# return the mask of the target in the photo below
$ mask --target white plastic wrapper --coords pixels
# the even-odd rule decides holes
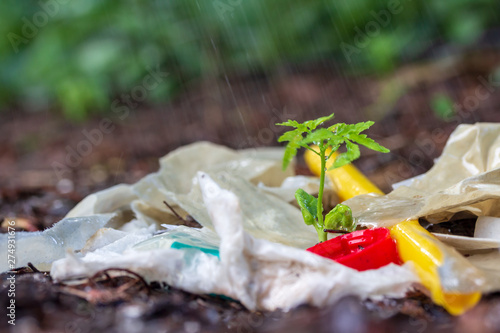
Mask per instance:
[[[239,300],[250,309],[273,310],[279,308],[288,309],[304,302],[320,306],[331,303],[347,293],[364,298],[386,296],[401,297],[417,279],[410,265],[399,266],[391,265],[375,270],[359,272],[302,250],[318,242],[314,228],[304,225],[299,209],[290,202],[299,186],[311,192],[317,191],[317,179],[305,177],[294,177],[292,169],[281,171],[282,149],[273,148],[238,151],[203,142],[180,148],[161,159],[159,171],[146,177],[133,185],[119,185],[87,197],[53,228],[38,234],[17,233],[20,238],[30,238],[30,242],[22,243],[24,253],[19,263],[52,264],[51,273],[56,281],[84,275],[89,276],[102,269],[116,267],[131,269],[151,281],[162,281],[191,292],[222,294]],[[498,216],[500,190],[497,186],[500,143],[497,139],[500,126],[495,124],[479,124],[459,127],[452,136],[441,158],[433,169],[409,186],[402,186],[386,196],[360,196],[348,202],[361,223],[376,225],[390,225],[409,217],[425,217],[432,221],[443,221],[458,214],[468,214]],[[470,261],[494,278],[498,272],[498,258],[484,251],[498,248],[498,240],[490,238],[485,240],[451,236],[460,252],[479,251]],[[167,201],[182,216],[189,214],[203,226],[200,230],[182,226],[162,201]],[[78,236],[69,236],[74,230],[57,227],[76,221],[85,222],[92,215],[105,220],[80,226]],[[30,244],[43,244],[50,241],[47,235],[64,240],[64,246],[48,245],[43,253]],[[168,225],[165,233],[153,236],[155,230],[165,229],[161,225]],[[6,247],[6,239],[0,238],[0,245]],[[496,289],[491,283],[488,290]],[[334,194],[330,196],[334,205]],[[452,170],[453,176],[446,176]]]
[[[132,242],[122,248],[122,256],[113,250],[97,250],[79,259],[74,256],[54,262],[51,273],[55,279],[63,280],[72,276],[92,274],[102,269],[113,267],[119,267],[131,269],[148,279],[164,281],[176,287],[198,293],[213,293],[225,295],[240,300],[248,309],[259,309],[272,310],[279,308],[286,309],[305,303],[321,306],[330,303],[347,294],[358,295],[363,298],[369,297],[388,296],[401,297],[412,283],[419,281],[408,266],[389,265],[381,269],[362,272],[357,271],[297,248],[253,237],[244,230],[244,219],[238,198],[234,193],[223,189],[206,174],[199,172],[197,179],[201,189],[203,202],[216,233],[207,228],[201,229],[193,229],[185,227],[173,227],[170,232],[153,237],[132,247]],[[219,249],[220,259],[215,255],[205,253],[196,249],[178,250],[170,248],[174,241],[180,241],[207,249]]]

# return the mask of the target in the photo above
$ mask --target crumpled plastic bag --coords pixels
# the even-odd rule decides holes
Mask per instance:
[[[221,188],[208,174],[199,172],[196,178],[201,190],[203,202],[216,233],[207,228],[195,229],[182,226],[172,227],[170,231],[124,249],[121,255],[107,251],[103,253],[93,252],[79,259],[73,256],[66,259],[56,261],[53,265],[51,275],[57,280],[63,280],[75,275],[89,275],[106,268],[117,267],[132,269],[147,279],[161,281],[182,289],[198,293],[212,293],[221,294],[239,300],[249,309],[274,310],[278,308],[288,309],[303,303],[307,303],[319,306],[334,302],[344,295],[353,294],[365,298],[369,296],[386,296],[401,297],[412,283],[418,281],[409,266],[399,266],[392,264],[378,270],[359,272],[332,261],[294,247],[251,236],[244,229],[244,215],[241,210],[240,199],[232,192]],[[206,249],[218,247],[220,256],[212,255],[195,249],[181,250],[172,249],[168,239],[189,242],[188,238],[196,240],[196,245]]]
[[[236,151],[209,143],[198,143],[178,149],[160,160],[160,171],[146,177],[133,185],[119,185],[87,197],[68,214],[68,218],[110,213],[115,214],[112,222],[96,232],[80,250],[69,252],[61,259],[61,249],[45,255],[44,263],[53,260],[51,274],[55,280],[64,280],[74,276],[91,275],[100,270],[111,267],[127,268],[136,271],[150,281],[163,281],[173,286],[197,293],[217,293],[237,299],[250,309],[273,310],[277,308],[287,309],[304,302],[320,306],[333,302],[345,294],[357,295],[362,298],[385,296],[400,297],[417,279],[410,263],[402,266],[391,265],[375,270],[359,272],[302,250],[318,242],[315,231],[303,223],[300,210],[289,201],[298,186],[314,191],[318,181],[313,178],[294,179],[292,168],[281,172],[282,149],[276,148]],[[435,222],[461,214],[496,214],[496,180],[484,174],[495,174],[500,146],[495,134],[500,132],[500,126],[495,124],[461,125],[451,137],[442,157],[431,171],[408,187],[402,187],[385,196],[361,196],[347,201],[362,224],[391,225],[409,217],[423,217]],[[189,214],[203,226],[200,230],[178,225],[179,221],[164,204],[165,199],[182,216]],[[152,237],[153,230],[160,229],[163,224],[168,224],[167,232]],[[474,257],[478,266],[493,259]],[[38,253],[23,259],[37,263]],[[453,172],[453,178],[439,177],[440,173]],[[454,167],[458,163],[463,163],[462,168]],[[426,177],[434,173],[436,179]]]
[[[358,196],[345,202],[352,210],[359,223],[366,225],[389,226],[409,218],[423,218],[432,223],[448,221],[455,217],[480,216],[500,216],[500,124],[492,123],[479,123],[474,125],[460,125],[451,135],[440,158],[430,170],[407,186],[400,186],[385,196],[376,196],[370,195]]]
[[[212,222],[203,203],[202,196],[196,175],[198,171],[205,171],[214,178],[219,185],[232,191],[240,198],[242,212],[244,219],[245,230],[254,236],[305,249],[315,244],[317,240],[316,232],[303,223],[300,210],[282,197],[289,199],[300,185],[313,188],[317,181],[314,177],[299,177],[300,181],[289,179],[293,174],[293,167],[283,172],[281,168],[282,148],[266,148],[237,151],[206,142],[202,142],[183,147],[169,154],[160,160],[160,170],[145,177],[134,185],[121,185],[86,197],[67,216],[83,216],[91,214],[113,212],[119,209],[131,210],[138,220],[159,226],[163,223],[170,224],[180,224],[178,220],[162,201],[167,201],[181,215],[188,214],[203,226],[213,230]],[[292,181],[297,187],[286,185]],[[280,187],[281,183],[285,183],[285,187]]]
[[[406,219],[422,218],[432,223],[436,223],[469,217],[480,216],[500,216],[500,124],[494,123],[480,123],[472,125],[460,125],[451,135],[440,157],[432,168],[426,173],[416,178],[405,185],[399,186],[390,193],[383,196],[363,195],[348,200],[344,203],[349,205],[358,221],[361,225],[382,226],[390,226]],[[472,254],[476,251],[499,248],[500,242],[491,239],[464,237],[460,236],[435,234],[438,239],[456,248],[464,254]]]

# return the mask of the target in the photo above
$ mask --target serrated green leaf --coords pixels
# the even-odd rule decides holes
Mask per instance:
[[[331,131],[338,135],[342,135],[342,132],[344,132],[344,129],[346,125],[345,123],[338,123],[333,125],[327,128]]]
[[[284,154],[283,158],[282,169],[285,170],[296,155],[297,151],[300,147],[296,142],[292,141],[286,145]]]
[[[284,153],[282,167],[284,171],[296,155],[297,154],[297,150],[301,147],[300,143],[303,138],[302,133],[297,129],[295,130],[289,131],[285,133],[280,137],[278,141],[280,142],[289,141],[285,148],[285,152]]]
[[[334,113],[331,114],[331,115],[323,117],[313,120],[311,120],[304,122],[304,125],[308,127],[310,131],[311,130],[315,130],[317,127],[318,126],[325,122],[330,120],[334,117]]]
[[[299,135],[301,135],[301,133],[299,130],[295,129],[295,130],[288,131],[283,134],[279,137],[278,142],[294,141],[295,140],[296,142],[296,137]]]
[[[359,158],[360,154],[359,146],[347,140],[346,141],[346,145],[347,151],[344,153],[339,154],[330,170],[333,169],[338,168],[350,163],[358,158]]]
[[[304,124],[298,123],[297,121],[293,120],[288,120],[288,121],[280,123],[276,123],[276,125],[281,126],[286,126],[293,127],[300,131],[302,133],[307,131],[308,129],[306,125]]]
[[[295,197],[301,209],[302,214],[304,220],[307,225],[312,225],[317,219],[317,209],[318,199],[304,191],[305,190],[298,188],[295,194]]]
[[[382,146],[376,142],[372,139],[367,137],[367,135],[363,134],[349,134],[347,137],[351,140],[368,148],[376,151],[386,153],[390,152],[390,150]]]
[[[293,120],[288,120],[288,121],[280,123],[276,123],[276,125],[281,126],[288,126],[297,128],[300,124],[297,121]]]
[[[336,125],[338,125],[336,129],[336,134],[340,136],[345,136],[351,134],[358,134],[372,126],[375,123],[372,121],[368,121],[366,122],[362,122],[355,124],[349,124],[341,123]]]
[[[354,128],[353,132],[357,133],[358,134],[366,130],[371,127],[374,123],[373,121],[369,121],[365,122],[361,122],[356,124],[354,124]]]
[[[340,124],[341,124],[343,123],[338,123],[336,124],[335,124],[327,128],[330,131],[336,133],[337,129]]]
[[[308,134],[300,143],[302,145],[307,145],[312,143],[319,144],[325,141],[326,140],[328,140],[328,145],[330,145],[334,146],[339,144],[342,143],[343,139],[332,132],[324,128],[320,128]]]
[[[355,229],[355,225],[354,221],[350,207],[342,204],[337,204],[325,217],[325,229],[341,230],[352,231]]]

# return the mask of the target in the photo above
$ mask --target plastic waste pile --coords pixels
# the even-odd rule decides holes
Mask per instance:
[[[344,246],[340,257],[355,253],[363,258],[332,260],[319,255],[334,251],[317,242],[315,230],[304,225],[300,209],[294,203],[294,193],[299,187],[311,194],[318,193],[318,178],[293,175],[293,168],[281,171],[282,148],[264,148],[236,151],[206,142],[197,143],[177,149],[161,159],[159,171],[132,185],[121,184],[86,197],[62,220],[44,232],[17,232],[17,263],[22,266],[30,262],[40,269],[49,271],[56,282],[90,275],[107,268],[127,268],[139,274],[149,281],[160,281],[193,293],[224,295],[240,301],[248,308],[264,310],[289,309],[304,303],[320,306],[333,303],[344,295],[355,295],[361,298],[403,297],[414,283],[420,283],[430,290],[434,301],[453,314],[459,314],[476,304],[482,294],[500,289],[500,124],[460,125],[450,137],[442,155],[431,170],[415,179],[406,181],[389,194],[369,193],[350,197],[340,196],[351,209],[360,226],[371,228],[389,228],[387,233],[361,230],[327,241]],[[420,226],[418,220],[436,223],[463,219],[477,216],[475,237],[438,234],[432,235]],[[330,204],[337,203],[344,178],[332,173],[325,200]],[[385,255],[390,259],[382,264],[358,268],[347,262],[358,262],[371,257],[375,262]],[[165,205],[164,200],[182,217],[189,216],[201,224],[201,228],[188,227]],[[373,243],[386,243],[380,250],[368,250],[367,238]],[[7,235],[0,235],[0,247],[7,249]],[[306,154],[306,160],[314,173],[315,161]],[[9,270],[4,263],[0,263],[0,271]]]

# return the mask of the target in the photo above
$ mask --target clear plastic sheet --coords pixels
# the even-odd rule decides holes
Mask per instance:
[[[91,237],[101,229],[110,223],[115,214],[101,214],[81,217],[72,217],[66,218],[57,223],[53,227],[42,232],[17,232],[15,240],[15,248],[16,267],[21,267],[26,266],[30,262],[42,270],[48,270],[53,261],[64,257],[67,251],[80,251]],[[1,247],[7,254],[8,234],[0,234],[0,241]],[[2,260],[0,263],[0,271],[7,271],[9,268],[7,260]]]

